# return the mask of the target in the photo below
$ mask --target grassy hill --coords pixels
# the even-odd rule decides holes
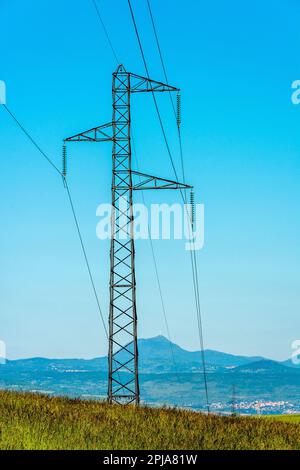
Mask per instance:
[[[300,449],[300,425],[287,423],[268,419],[208,416],[193,412],[173,409],[159,409],[111,406],[94,401],[84,401],[59,398],[50,398],[43,395],[7,392],[0,392],[0,449],[100,449],[104,450],[149,449],[159,450],[186,449]]]

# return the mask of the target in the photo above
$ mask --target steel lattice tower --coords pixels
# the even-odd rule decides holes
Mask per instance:
[[[143,92],[180,92],[177,88],[128,72],[120,64],[113,76],[112,96],[113,104],[112,122],[86,131],[63,140],[67,142],[90,142],[111,141],[113,146],[112,157],[112,205],[111,228],[110,271],[109,344],[108,402],[124,404],[133,403],[139,404],[140,399],[138,372],[137,318],[136,305],[135,250],[134,243],[133,190],[166,189],[179,189],[190,188],[190,186],[174,181],[164,179],[132,170],[131,145],[131,94]]]

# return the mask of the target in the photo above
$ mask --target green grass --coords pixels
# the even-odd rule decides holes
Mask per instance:
[[[0,449],[103,449],[107,450],[144,449],[164,450],[182,449],[300,449],[300,425],[291,423],[286,423],[274,420],[240,417],[221,417],[213,415],[208,416],[194,412],[172,409],[160,409],[112,406],[94,401],[84,401],[61,398],[50,398],[43,395],[7,392],[0,392]]]
[[[263,417],[277,421],[279,421],[289,423],[296,423],[300,424],[300,415],[298,414],[289,414],[285,415],[268,415]]]

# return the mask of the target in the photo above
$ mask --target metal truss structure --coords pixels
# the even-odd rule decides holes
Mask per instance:
[[[108,399],[109,403],[127,404],[132,403],[138,404],[140,400],[138,369],[137,322],[136,299],[135,251],[134,240],[133,191],[138,190],[161,189],[183,189],[192,187],[185,184],[145,174],[132,170],[131,133],[131,97],[132,93],[151,92],[179,92],[177,88],[126,71],[120,64],[113,74],[113,111],[112,122],[86,131],[65,139],[64,142],[100,142],[111,141],[113,146],[112,157],[112,200],[110,266],[110,298],[109,321],[109,360]]]

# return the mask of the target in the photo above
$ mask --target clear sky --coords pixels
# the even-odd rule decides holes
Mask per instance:
[[[290,342],[300,338],[299,217],[300,108],[291,104],[291,83],[300,77],[299,38],[300,4],[295,0],[210,1],[194,0],[151,0],[171,84],[182,88],[183,132],[187,180],[196,186],[196,200],[205,204],[205,247],[198,255],[201,297],[206,347],[239,354],[257,354],[283,359],[290,355]],[[48,356],[53,357],[91,357],[106,353],[107,346],[62,181],[16,126],[5,110],[0,108],[0,185],[1,189],[0,260],[0,339],[6,341],[8,357]],[[0,0],[0,79],[6,81],[8,106],[54,161],[60,166],[62,138],[111,120],[111,76],[116,64],[90,0]],[[100,202],[109,202],[111,178],[111,144],[87,144],[74,144],[70,151],[69,180],[101,301],[104,314],[108,314],[108,243],[96,239],[96,208]],[[183,241],[154,241],[172,339],[187,349],[198,349],[198,343],[189,254],[185,251]],[[135,95],[133,99],[133,130],[142,171],[168,177],[173,176],[150,96]],[[138,315],[140,336],[148,337],[166,333],[148,240],[137,244]],[[127,70],[143,75],[144,71],[125,0],[98,0],[103,17],[117,53]],[[158,80],[163,79],[145,0],[133,0],[151,75]],[[159,100],[178,169],[179,155],[170,103],[166,94]],[[180,202],[179,193],[146,193],[147,202]]]

